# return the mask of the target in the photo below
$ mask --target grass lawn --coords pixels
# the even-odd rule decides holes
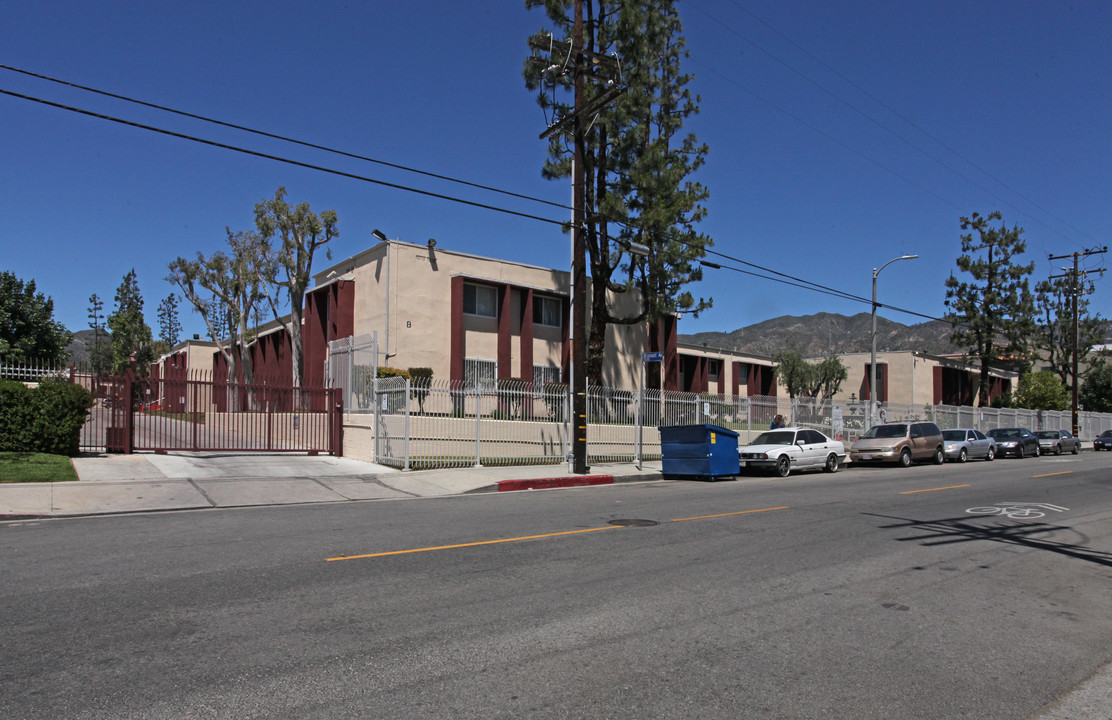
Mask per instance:
[[[69,458],[64,456],[39,453],[13,452],[0,452],[0,483],[68,481],[74,481],[78,479]]]

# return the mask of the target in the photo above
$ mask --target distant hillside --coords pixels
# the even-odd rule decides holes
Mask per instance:
[[[72,341],[67,345],[65,349],[70,355],[69,363],[76,365],[83,365],[87,363],[89,359],[90,353],[94,340],[94,332],[91,328],[74,332]],[[110,337],[106,331],[101,331],[104,332],[102,341],[107,342]]]
[[[871,349],[871,313],[861,313],[849,317],[839,314],[819,313],[806,316],[783,316],[728,332],[706,332],[679,336],[680,341],[694,344],[771,356],[783,349],[793,349],[808,357],[821,357],[836,353],[867,352]],[[877,321],[877,351],[894,350],[914,350],[938,355],[959,353],[963,350],[949,343],[950,323],[935,320],[909,326],[879,317]]]

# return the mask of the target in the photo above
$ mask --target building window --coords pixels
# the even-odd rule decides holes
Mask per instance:
[[[539,295],[534,297],[533,302],[533,324],[555,327],[562,327],[562,301],[558,299]]]
[[[464,390],[478,392],[494,392],[496,388],[496,370],[497,366],[495,361],[469,358],[464,360]]]
[[[708,360],[708,381],[717,383],[719,380],[721,369],[721,361],[717,360]]]
[[[497,317],[497,289],[490,286],[469,284],[465,283],[463,289],[463,312],[467,314],[493,318]]]
[[[535,387],[540,388],[547,384],[557,383],[561,383],[561,368],[555,366],[533,365],[533,382]]]

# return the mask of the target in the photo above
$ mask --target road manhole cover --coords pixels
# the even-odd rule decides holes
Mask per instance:
[[[626,527],[646,527],[655,526],[660,524],[656,521],[645,519],[617,519],[608,521],[608,524]]]

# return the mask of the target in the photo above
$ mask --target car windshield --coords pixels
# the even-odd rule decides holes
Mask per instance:
[[[1016,438],[1020,437],[1020,432],[1016,429],[996,429],[989,432],[989,436],[996,438]]]
[[[1038,431],[1034,433],[1038,438],[1045,439],[1056,439],[1060,436],[1057,431]]]
[[[1100,436],[1101,437],[1108,438],[1112,438],[1112,430],[1107,430],[1103,432],[1102,432]]]
[[[907,436],[907,424],[895,424],[893,425],[879,425],[871,427],[862,437],[862,439],[887,438],[899,438]]]
[[[752,445],[790,445],[794,443],[795,435],[794,431],[778,431],[774,432],[765,432],[758,436]]]
[[[944,440],[951,441],[962,441],[966,439],[966,431],[962,430],[944,430],[942,433]]]

